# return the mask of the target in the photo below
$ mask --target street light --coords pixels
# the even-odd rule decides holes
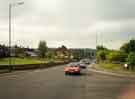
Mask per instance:
[[[9,3],[9,70],[12,71],[11,60],[11,42],[12,44],[11,35],[11,24],[12,20],[11,22],[12,12],[12,7],[13,7],[24,4],[24,2],[19,2],[15,3]]]
[[[96,32],[96,52],[97,54],[97,50],[98,42],[98,32]],[[95,56],[96,60],[95,58],[96,62],[97,62],[96,54]]]
[[[96,47],[97,49],[98,37],[98,33],[96,31]]]

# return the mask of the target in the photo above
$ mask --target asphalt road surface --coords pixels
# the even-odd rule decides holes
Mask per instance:
[[[64,66],[56,66],[58,67],[48,68],[49,69],[35,70],[30,71],[8,74],[9,75],[3,74],[5,75],[0,76],[0,99],[118,99],[119,96],[123,90],[127,89],[134,81],[133,79],[116,77],[115,76],[111,76],[98,73],[91,72],[87,70],[82,72],[84,73],[83,74],[79,76],[80,75],[72,76],[73,75],[68,76],[64,75],[64,74],[63,70]]]

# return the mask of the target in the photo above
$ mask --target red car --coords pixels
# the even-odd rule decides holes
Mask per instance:
[[[68,66],[64,68],[65,75],[66,74],[80,74],[81,69],[80,69],[79,65],[78,67],[76,63],[76,65],[74,64],[69,64]]]

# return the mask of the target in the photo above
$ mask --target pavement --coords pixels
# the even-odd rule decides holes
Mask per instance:
[[[127,77],[123,78],[110,75],[107,75],[87,70],[82,71],[82,75],[68,75],[66,76],[63,71],[64,67],[65,66],[58,66],[56,67],[38,70],[34,70],[23,72],[17,73],[13,73],[0,76],[0,99],[118,99],[118,98],[124,90],[129,88],[128,87],[133,84],[134,84],[135,80]]]

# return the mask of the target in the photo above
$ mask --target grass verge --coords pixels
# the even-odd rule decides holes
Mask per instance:
[[[123,67],[124,63],[122,64],[106,63],[100,63],[102,62],[98,63],[96,67],[99,69],[100,69],[112,72],[125,73],[134,73],[135,75],[135,70],[128,70]]]
[[[50,61],[48,60],[43,59],[31,58],[11,58],[11,62],[13,65],[17,65],[28,64],[34,64],[47,63]],[[0,59],[0,65],[8,65],[9,63],[9,58],[4,58]]]

